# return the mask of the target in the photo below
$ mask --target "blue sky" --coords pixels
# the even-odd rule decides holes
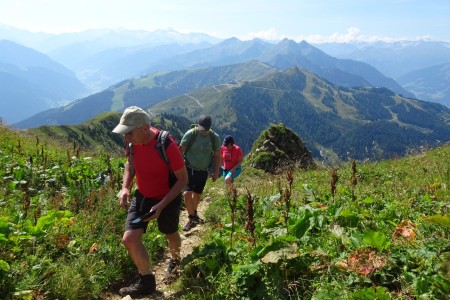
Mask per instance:
[[[54,33],[73,32],[96,28],[157,30],[170,28],[182,32],[204,32],[221,38],[236,37],[244,40],[256,37],[271,39],[281,39],[285,37],[298,41],[319,42],[333,41],[342,42],[353,40],[414,40],[423,38],[450,42],[450,0],[444,0],[269,0],[112,0],[0,0],[0,24],[28,30]]]

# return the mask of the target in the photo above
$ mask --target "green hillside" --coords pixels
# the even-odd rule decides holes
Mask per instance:
[[[260,132],[272,124],[282,123],[299,135],[315,158],[325,160],[337,157],[341,160],[352,159],[383,159],[405,155],[421,147],[434,147],[450,141],[450,109],[442,105],[403,97],[385,88],[364,87],[356,88],[339,87],[301,68],[293,68],[282,72],[257,61],[252,61],[244,64],[158,73],[123,81],[102,92],[77,101],[67,106],[44,112],[21,123],[23,127],[36,127],[40,124],[81,124],[105,112],[118,111],[131,105],[137,105],[150,110],[154,118],[164,113],[177,117],[183,117],[193,124],[201,114],[210,114],[213,118],[213,129],[222,136],[232,134],[247,154]],[[96,127],[90,124],[81,135],[66,128],[69,135],[80,135],[80,144],[89,143],[86,129]],[[188,128],[173,127],[174,135],[184,131]],[[112,134],[104,132],[101,136]]]
[[[146,107],[164,100],[190,92],[191,90],[213,85],[257,79],[276,71],[275,69],[267,65],[257,61],[252,61],[245,63],[226,66],[166,72],[159,72],[137,78],[128,79],[120,82],[103,91],[75,101],[63,107],[46,110],[18,123],[14,124],[17,128],[31,128],[51,124],[57,125],[80,124],[96,116],[105,112],[116,111],[121,111],[129,106],[134,105]]]
[[[170,131],[177,141],[181,140],[181,136],[201,114],[210,114],[213,118],[213,128],[222,137],[227,134],[232,134],[245,153],[248,153],[260,133],[272,124],[284,124],[298,134],[316,159],[325,161],[355,159],[361,160],[366,159],[376,160],[401,156],[416,151],[421,147],[435,147],[450,141],[450,109],[442,105],[402,97],[384,88],[339,88],[303,69],[296,68],[281,72],[275,72],[258,79],[207,86],[150,106],[150,114],[154,119],[153,124]],[[89,149],[102,149],[121,154],[123,150],[123,138],[110,132],[120,119],[120,113],[101,113],[79,125],[45,126],[29,129],[33,132],[40,132],[68,143],[74,142],[81,147]],[[166,81],[178,86],[190,85],[184,81],[205,79],[209,77],[195,72],[188,76],[186,71],[166,74]],[[105,92],[103,96],[99,94],[90,100],[102,106],[126,84],[122,83],[114,88],[116,92]],[[83,104],[81,102],[72,104],[72,110],[78,112],[77,116],[82,115]],[[155,84],[154,80],[160,77],[154,77],[151,82],[144,83],[147,79],[142,78],[141,84]],[[231,68],[234,75],[237,68]],[[138,86],[137,79],[132,83]],[[205,73],[213,69],[204,69]]]
[[[228,134],[235,136],[237,142],[247,153],[251,148],[253,141],[258,137],[259,133],[271,124],[283,123],[299,135],[316,158],[329,159],[322,154],[329,151],[342,159],[382,159],[403,155],[424,145],[433,146],[450,141],[450,110],[442,105],[402,97],[385,88],[339,88],[303,69],[295,68],[282,72],[272,74],[258,80],[243,82],[239,84],[214,86],[201,89],[156,104],[150,107],[152,113],[157,114],[165,112],[195,120],[201,114],[210,114],[213,119],[213,125],[216,131],[223,135]]]
[[[180,299],[349,299],[445,299],[450,289],[450,214],[449,210],[450,146],[446,145],[399,159],[361,163],[342,163],[338,169],[322,168],[308,171],[298,170],[275,176],[245,166],[231,193],[227,192],[222,181],[208,182],[204,196],[214,198],[206,213],[204,244],[182,260],[183,274],[174,286]],[[120,242],[126,212],[119,209],[116,194],[121,185],[123,159],[101,151],[85,152],[68,143],[64,147],[29,132],[22,132],[0,127],[0,288],[0,294],[6,299],[98,299],[103,291],[112,290],[135,270]],[[145,235],[145,244],[150,249],[152,265],[161,259],[166,240],[153,223]]]
[[[113,155],[124,154],[125,142],[123,136],[118,134],[112,133],[112,129],[119,123],[121,114],[116,112],[108,112],[99,115],[79,125],[43,126],[26,130],[25,132],[33,134],[42,138],[51,139],[63,145],[74,145],[74,148],[79,148],[84,151],[95,152],[107,152]],[[152,125],[161,129],[168,130],[176,141],[181,141],[182,136],[190,127],[192,122],[184,117],[167,114],[162,114],[151,118]]]
[[[27,130],[28,132],[42,136],[46,136],[59,142],[64,144],[73,144],[83,149],[94,150],[101,151],[99,150],[109,151],[112,153],[123,153],[124,145],[124,140],[122,136],[112,133],[111,130],[118,124],[121,115],[118,113],[109,112],[107,113],[101,114],[90,120],[80,125],[43,126]]]
[[[406,88],[412,92],[420,99],[428,99],[434,102],[440,103],[450,108],[450,93],[449,89],[450,77],[450,63],[445,63],[413,71],[403,75],[398,78],[398,82],[402,84]]]

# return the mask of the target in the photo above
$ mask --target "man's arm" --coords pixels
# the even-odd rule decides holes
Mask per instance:
[[[238,158],[236,163],[230,171],[231,171],[233,175],[235,174],[236,170],[241,164],[243,160],[243,156],[241,154]]]
[[[186,147],[180,144],[179,147],[178,147],[182,155],[183,155],[186,149]]]
[[[222,162],[222,159],[221,154],[219,149],[218,151],[214,151],[214,172],[212,176],[212,180],[215,181],[216,181],[219,176],[220,167]]]
[[[119,198],[120,203],[121,207],[127,210],[128,210],[129,205],[130,193],[130,189],[132,181],[135,175],[134,169],[131,166],[129,159],[127,159],[127,160],[124,167],[124,173],[123,178],[122,187]]]
[[[184,155],[186,151],[187,147],[187,146],[192,139],[192,137],[191,130],[188,130],[183,136],[179,144],[179,147],[178,147],[182,155]]]
[[[156,213],[151,217],[147,220],[150,220],[158,218],[162,210],[172,201],[178,196],[187,184],[188,182],[188,174],[185,166],[182,167],[182,168],[176,171],[174,171],[174,175],[176,176],[177,180],[176,182],[162,200],[157,204],[153,206],[151,210],[156,210]]]

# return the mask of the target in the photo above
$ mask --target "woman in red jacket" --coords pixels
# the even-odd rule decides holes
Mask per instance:
[[[234,138],[230,135],[226,135],[223,141],[223,144],[220,151],[222,160],[221,175],[224,175],[225,182],[229,188],[232,184],[234,179],[241,173],[242,169],[241,165],[243,158],[243,153],[240,147],[234,143]]]

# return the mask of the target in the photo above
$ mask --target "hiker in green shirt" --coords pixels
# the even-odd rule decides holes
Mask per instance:
[[[183,228],[184,231],[189,231],[198,224],[204,223],[204,220],[199,217],[197,213],[197,208],[207,180],[209,176],[209,169],[211,166],[215,169],[212,172],[211,178],[214,182],[219,176],[221,161],[220,151],[221,145],[220,139],[218,135],[212,131],[211,126],[212,121],[210,116],[203,115],[199,117],[198,125],[186,132],[182,138],[179,148],[184,155],[189,178],[187,186],[185,187],[184,196],[185,205],[189,216],[188,222]]]

